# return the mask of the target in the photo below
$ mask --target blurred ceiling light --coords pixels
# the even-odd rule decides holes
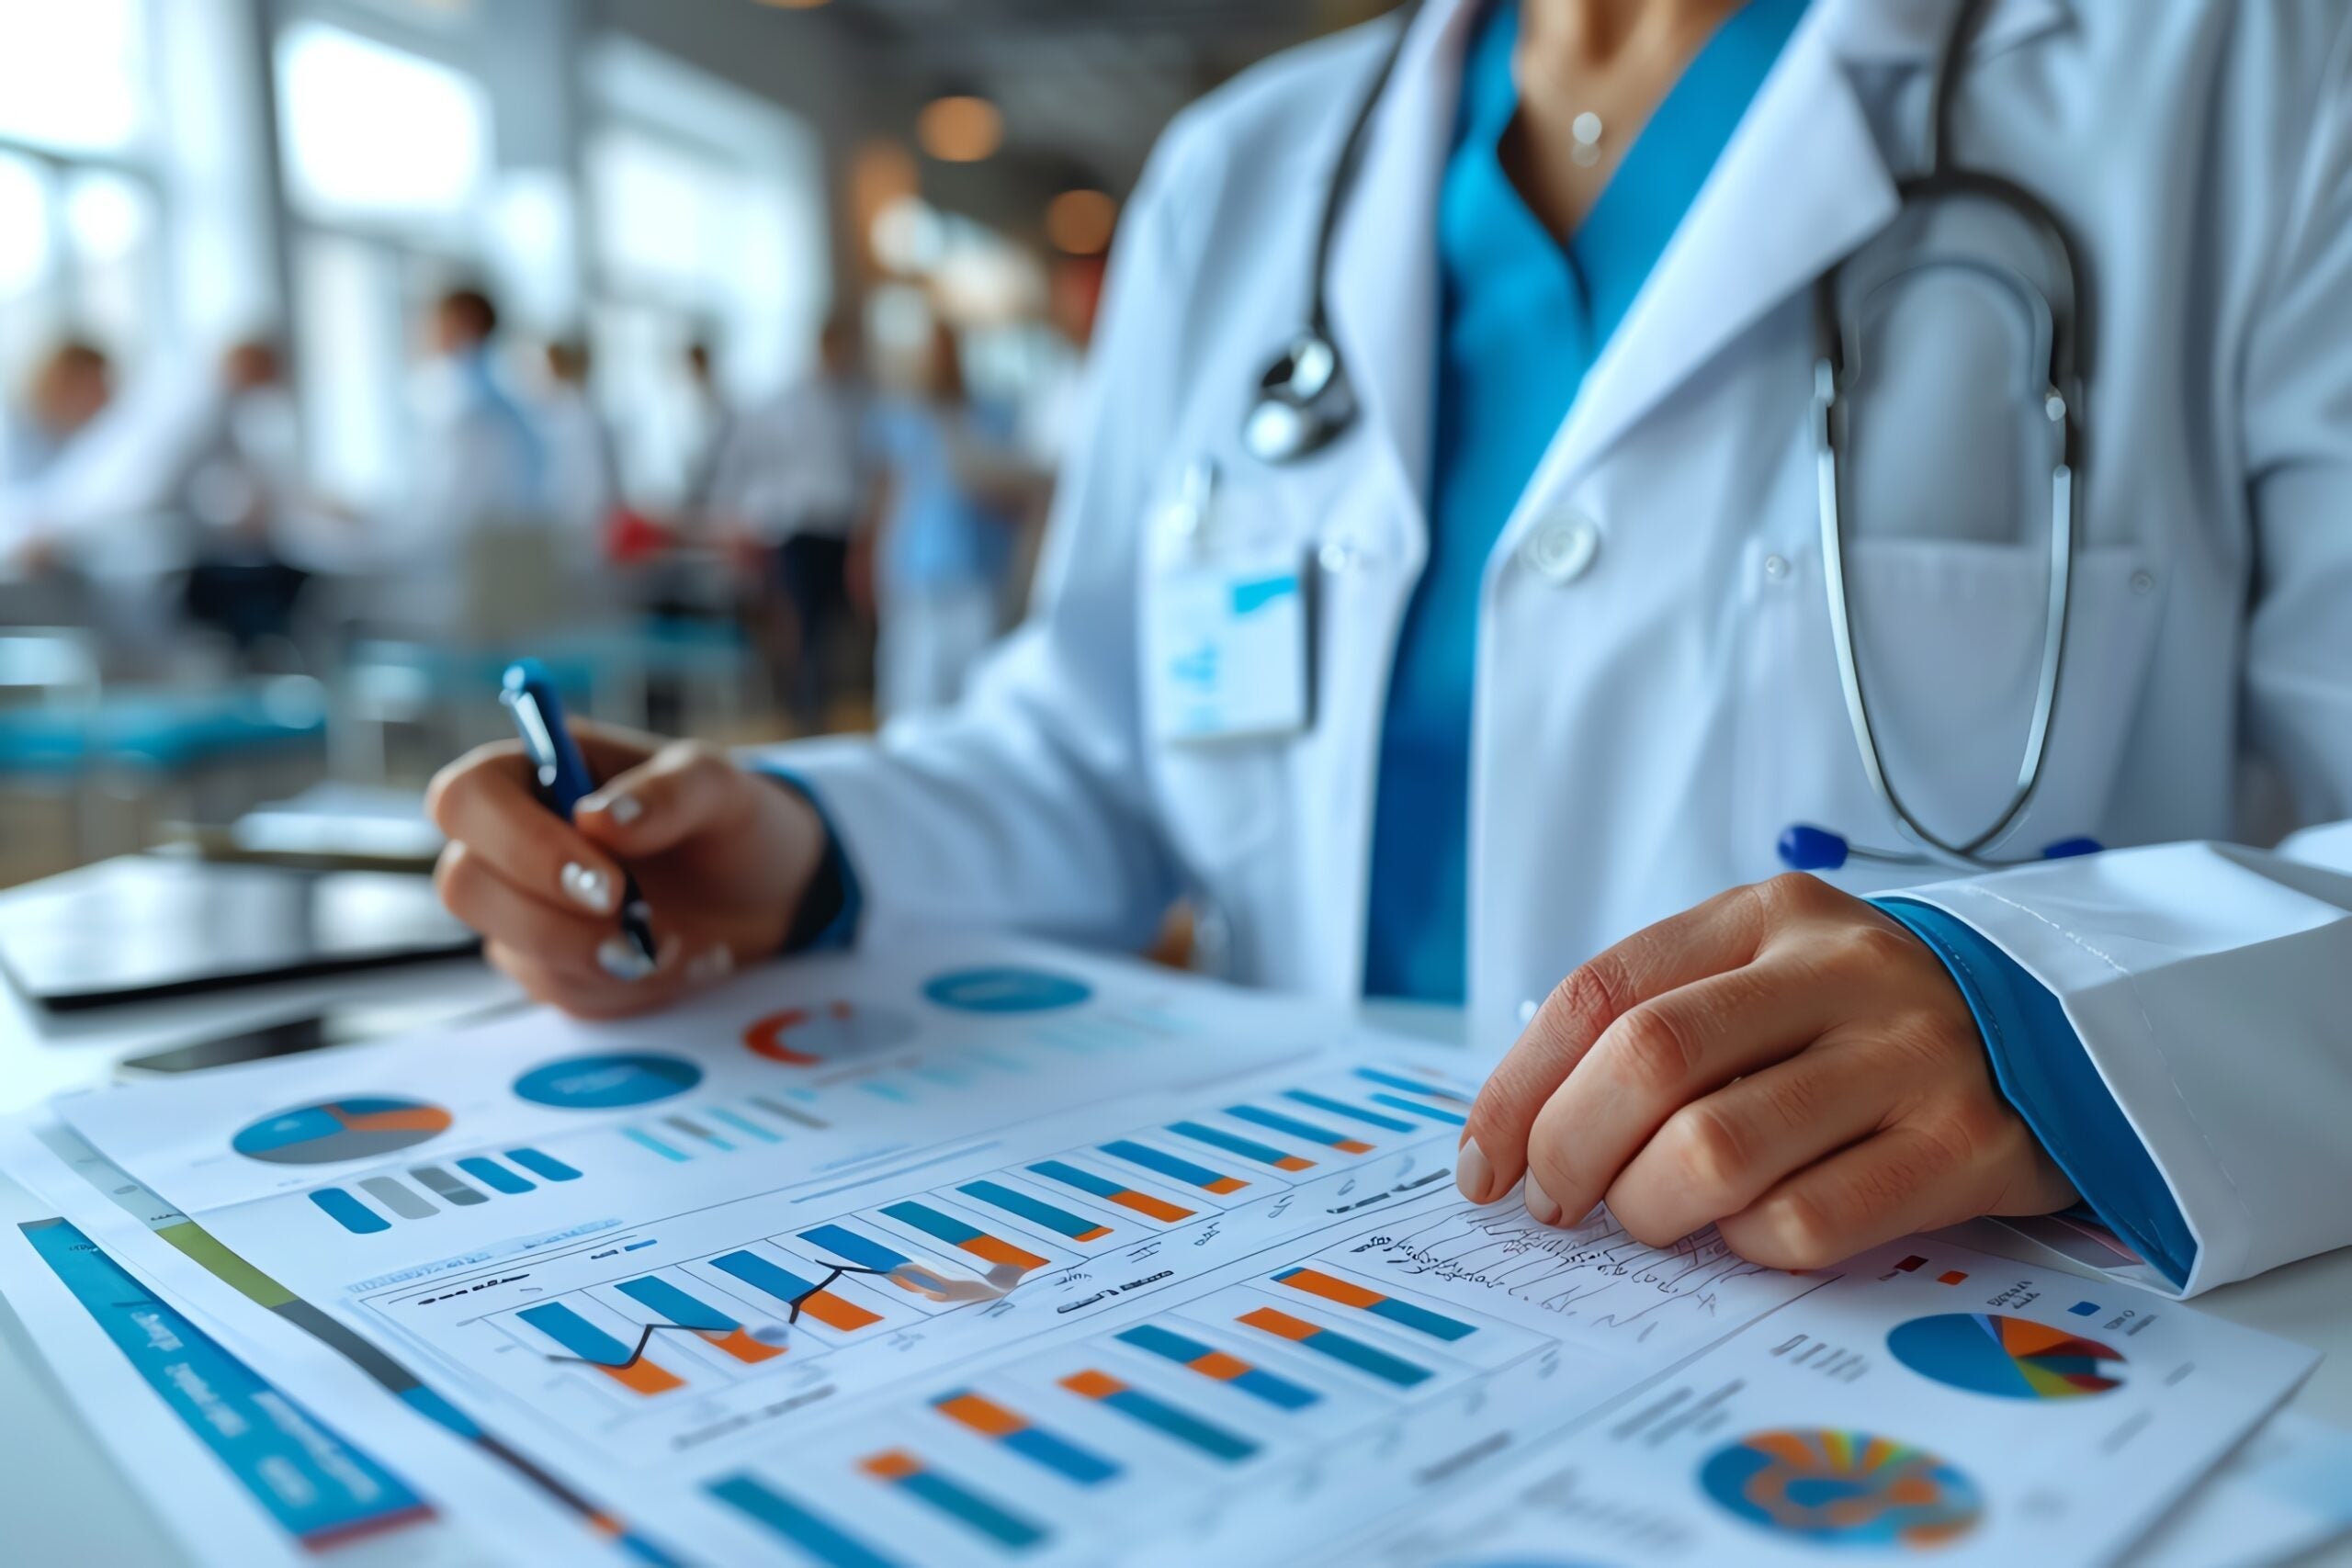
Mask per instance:
[[[978,96],[958,94],[940,96],[924,107],[917,120],[917,137],[924,151],[937,160],[952,163],[972,163],[986,159],[997,151],[1002,141],[1002,118],[994,104]]]
[[[1103,192],[1089,188],[1076,188],[1061,192],[1049,202],[1046,215],[1046,236],[1056,248],[1071,255],[1094,255],[1108,248],[1118,215],[1118,204]]]

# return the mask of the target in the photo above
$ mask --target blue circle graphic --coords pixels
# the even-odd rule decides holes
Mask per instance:
[[[1770,1532],[1815,1547],[1883,1549],[1936,1547],[1967,1534],[1984,1516],[1983,1499],[1973,1482],[1955,1467],[1930,1452],[1872,1434],[1836,1428],[1794,1428],[1751,1433],[1717,1450],[1702,1466],[1697,1481],[1713,1501],[1733,1516]]]
[[[1091,987],[1078,979],[1047,972],[1013,966],[988,966],[947,972],[924,984],[923,996],[936,1004],[957,1010],[979,1013],[1019,1013],[1051,1010],[1079,1005],[1091,998]]]
[[[567,1110],[596,1110],[641,1105],[670,1098],[694,1088],[704,1077],[701,1067],[681,1057],[649,1054],[600,1054],[563,1058],[529,1070],[515,1080],[512,1089],[518,1097],[534,1103]]]

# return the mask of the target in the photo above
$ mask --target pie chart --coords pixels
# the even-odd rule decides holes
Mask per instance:
[[[743,1043],[752,1053],[773,1062],[794,1066],[815,1066],[843,1055],[885,1049],[910,1039],[917,1031],[913,1021],[901,1014],[862,1008],[839,1000],[819,1006],[786,1008],[757,1019],[743,1032]]]
[[[1933,1453],[1859,1430],[1808,1427],[1756,1431],[1718,1450],[1702,1465],[1698,1482],[1712,1500],[1738,1519],[1793,1541],[1835,1548],[1923,1550],[1947,1544],[1973,1529],[1984,1511],[1979,1492],[1964,1474]]]
[[[515,1080],[512,1089],[519,1098],[534,1103],[566,1110],[597,1110],[642,1105],[673,1097],[695,1087],[704,1076],[701,1067],[681,1057],[654,1054],[622,1053],[588,1055],[554,1060],[526,1072]]]
[[[955,1010],[979,1013],[1023,1013],[1065,1009],[1086,1001],[1091,995],[1091,987],[1076,978],[1046,971],[1015,966],[987,966],[948,972],[927,981],[922,989],[927,999]]]
[[[2060,1328],[2016,1316],[1996,1314],[1950,1314],[1916,1318],[1899,1325],[1888,1335],[1888,1349],[1904,1366],[1939,1382],[1977,1393],[2023,1400],[2071,1399],[2104,1393],[2122,1385],[2120,1352]]]
[[[241,1156],[268,1163],[300,1165],[324,1164],[380,1156],[424,1142],[449,1129],[454,1120],[446,1109],[418,1100],[386,1097],[354,1097],[290,1108],[248,1124],[232,1137],[232,1148]]]

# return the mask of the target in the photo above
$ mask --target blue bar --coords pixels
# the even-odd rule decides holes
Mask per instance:
[[[1039,1427],[1027,1427],[1008,1435],[1002,1441],[1007,1450],[1057,1472],[1077,1483],[1084,1485],[1097,1484],[1120,1473],[1118,1465]]]
[[[1048,1228],[1073,1240],[1092,1240],[1110,1234],[1112,1227],[1076,1214],[990,1180],[978,1180],[960,1186],[959,1191],[1000,1209]]]
[[[330,1187],[309,1193],[310,1200],[349,1232],[358,1235],[375,1234],[390,1228],[390,1222],[378,1215],[342,1189]]]
[[[783,1140],[781,1136],[739,1114],[723,1108],[713,1107],[706,1109],[706,1114],[760,1141],[771,1144],[780,1144]]]
[[[741,1326],[738,1320],[662,1278],[650,1276],[620,1282],[616,1289],[680,1327],[708,1332],[729,1332]]]
[[[622,1134],[633,1141],[673,1162],[686,1162],[690,1156],[684,1153],[635,1127],[622,1127]]]
[[[503,1167],[493,1160],[481,1156],[468,1156],[455,1162],[460,1169],[500,1193],[514,1195],[536,1190],[536,1185]]]
[[[746,1251],[738,1251],[712,1259],[715,1267],[789,1305],[808,1294],[814,1288],[814,1281],[804,1280],[756,1254]]]
[[[1313,1162],[1262,1144],[1188,1120],[1171,1123],[1169,1128],[1173,1133],[1276,1168],[1291,1168],[1311,1166]]]
[[[1238,1179],[1231,1178],[1173,1155],[1128,1140],[1119,1140],[1101,1146],[1103,1152],[1204,1190],[1219,1192],[1229,1191],[1247,1183]]]
[[[1184,1366],[1266,1403],[1286,1410],[1301,1409],[1317,1403],[1321,1396],[1314,1391],[1255,1366],[1228,1378],[1196,1364],[1219,1353],[1212,1346],[1154,1325],[1144,1324],[1119,1333],[1118,1339],[1153,1355]]]
[[[745,1472],[709,1484],[709,1494],[762,1523],[790,1544],[818,1559],[829,1568],[898,1568],[898,1564],[818,1517],[804,1510]]]
[[[1408,1100],[1400,1096],[1385,1093],[1374,1093],[1371,1097],[1374,1101],[1397,1109],[1404,1110],[1440,1122],[1455,1125],[1466,1125],[1466,1117],[1444,1110]]]
[[[1017,1551],[1030,1547],[1046,1539],[1048,1532],[935,1472],[926,1468],[898,1479],[895,1484],[938,1510],[965,1524],[1005,1548]]]
[[[1411,1133],[1419,1130],[1413,1123],[1367,1110],[1333,1098],[1304,1090],[1291,1089],[1283,1091],[1286,1098],[1320,1110],[1389,1131]]]
[[[1467,1104],[1464,1096],[1452,1089],[1403,1076],[1368,1067],[1354,1068],[1357,1077],[1408,1092],[1435,1097]]]
[[[1238,1105],[1226,1108],[1227,1114],[1283,1134],[1329,1147],[1359,1151],[1371,1147],[1362,1141],[1320,1126],[1253,1106]]]
[[[521,1309],[516,1316],[560,1343],[570,1354],[596,1365],[619,1368],[628,1366],[634,1359],[631,1348],[560,1303],[547,1303]]]
[[[1092,1195],[1105,1199],[1114,1198],[1127,1190],[1122,1184],[1057,1160],[1046,1160],[1028,1167],[1030,1170]]]
[[[519,1147],[506,1151],[506,1157],[517,1165],[546,1180],[561,1182],[578,1179],[581,1174],[577,1169],[534,1148]]]
[[[1256,1444],[1130,1387],[1104,1396],[1100,1402],[1125,1416],[1189,1444],[1216,1459],[1229,1462],[1244,1460],[1256,1451]]]
[[[909,1263],[910,1259],[904,1255],[840,1225],[828,1224],[799,1233],[802,1239],[851,1263],[888,1272]]]

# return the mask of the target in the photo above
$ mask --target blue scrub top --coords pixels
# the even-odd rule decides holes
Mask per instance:
[[[1644,126],[1578,230],[1563,246],[1524,203],[1500,161],[1499,144],[1519,107],[1511,63],[1519,26],[1519,0],[1495,0],[1469,43],[1454,140],[1440,192],[1437,235],[1441,297],[1428,558],[1402,626],[1386,699],[1374,810],[1364,988],[1367,995],[1459,1003],[1465,996],[1470,728],[1481,581],[1496,541],[1589,370],[1643,286],[1804,13],[1806,0],[1751,0],[1721,26]]]

